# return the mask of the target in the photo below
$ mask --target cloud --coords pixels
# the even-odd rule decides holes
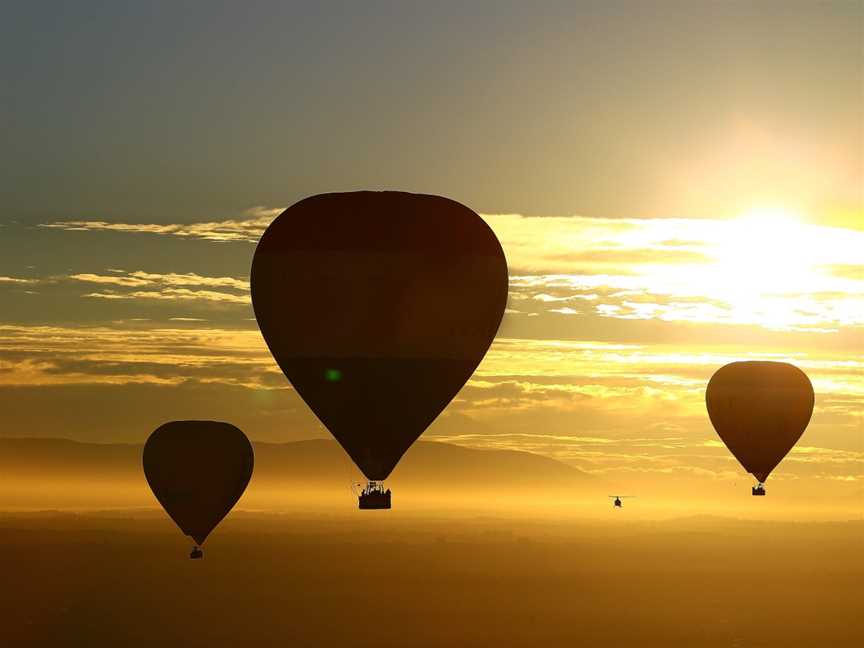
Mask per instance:
[[[552,302],[567,301],[570,297],[567,296],[563,297],[558,297],[554,296],[544,293],[540,293],[532,296],[531,298],[538,301],[545,302]],[[517,292],[516,296],[517,300],[520,297]]]
[[[181,274],[175,273],[160,274],[141,271],[128,272],[117,269],[111,269],[109,274],[74,274],[64,278],[70,281],[125,288],[151,288],[147,290],[129,290],[106,289],[99,292],[85,293],[83,297],[108,300],[130,300],[199,301],[234,304],[249,304],[249,280],[230,277],[213,277],[190,273]],[[208,288],[223,288],[226,290],[212,290]]]
[[[253,207],[245,211],[242,218],[219,221],[202,222],[183,224],[144,224],[118,223],[95,220],[64,221],[42,224],[42,227],[72,231],[102,231],[167,235],[207,240],[217,242],[256,242],[269,224],[284,208]]]
[[[689,323],[758,326],[769,330],[825,333],[864,325],[864,313],[859,305],[864,293],[864,232],[793,222],[778,222],[755,219],[723,220],[697,219],[603,219],[576,217],[525,217],[505,214],[484,216],[503,244],[511,270],[511,300],[529,299],[539,302],[559,302],[592,301],[594,306],[581,305],[578,312],[607,318]],[[533,312],[556,312],[539,308]]]
[[[560,308],[545,310],[521,309],[526,317],[545,312],[557,314],[591,314],[605,318],[693,324],[746,325],[772,330],[829,333],[850,327],[864,327],[864,311],[858,306],[864,295],[864,232],[792,222],[763,222],[751,219],[609,219],[574,216],[526,217],[516,214],[488,214],[483,216],[502,242],[511,269],[513,298],[528,298],[541,302],[563,302]],[[101,221],[61,221],[43,226],[68,230],[111,231],[188,237],[221,242],[236,241],[255,242],[283,208],[254,207],[237,219],[179,224],[136,224]],[[77,275],[78,279],[125,287],[149,286],[147,276],[129,274],[113,279],[109,276]],[[576,308],[575,300],[594,303]],[[116,298],[110,293],[100,293],[106,299]]]
[[[145,321],[131,324],[93,327],[29,326],[0,325],[0,387],[90,384],[141,384],[178,385],[190,382],[231,385],[259,389],[288,388],[257,330],[233,330],[196,327],[172,328],[165,327],[147,328]]]
[[[197,290],[178,288],[164,288],[159,290],[149,291],[136,291],[123,293],[111,291],[96,292],[83,294],[83,297],[110,300],[139,300],[137,299],[168,301],[201,301],[221,303],[241,304],[246,305],[250,303],[249,297],[244,295],[236,295],[217,291]]]
[[[158,285],[177,286],[191,286],[224,287],[249,292],[249,281],[231,277],[214,277],[204,276],[194,273],[187,273],[183,274],[173,273],[162,274],[139,271],[128,272],[116,269],[110,269],[111,275],[85,274],[74,274],[69,276],[68,280],[91,283],[113,285],[125,287],[137,287]]]
[[[668,281],[658,280],[649,273],[645,275],[515,275],[510,277],[510,300],[524,311],[553,313],[566,306],[581,314],[618,319],[743,326],[754,326],[769,330],[821,333],[834,332],[842,328],[864,326],[864,312],[858,306],[864,296],[864,282],[833,291],[814,290],[808,293],[805,286],[798,292],[749,293],[746,288],[736,292],[726,289],[714,290],[710,284],[684,283],[677,277],[669,276]],[[692,272],[687,267],[675,271],[686,278]],[[544,304],[567,305],[556,308],[544,308]],[[532,307],[529,302],[540,302]]]
[[[857,352],[864,319],[860,305],[864,294],[864,233],[805,224],[769,228],[743,221],[679,219],[596,219],[577,217],[530,218],[508,214],[484,216],[503,244],[510,268],[510,300],[501,334],[473,376],[447,409],[486,426],[483,431],[450,430],[445,440],[472,446],[522,449],[555,456],[598,474],[646,473],[741,476],[741,469],[714,434],[704,409],[704,388],[713,371],[728,362],[749,358],[791,361],[809,373],[817,393],[817,407],[803,447],[789,454],[778,475],[790,478],[803,475],[829,479],[861,474],[860,433],[864,409],[864,369]],[[186,384],[228,385],[262,393],[287,387],[257,331],[228,331],[179,317],[175,326],[151,328],[129,321],[106,327],[0,331],[0,384],[124,384],[141,381],[167,387]],[[193,273],[154,273],[116,269],[44,279],[86,288],[88,299],[249,304],[249,279]],[[254,243],[280,209],[257,208],[234,220],[168,225],[113,224],[100,221],[53,223],[51,227]],[[191,306],[179,313],[199,315]]]
[[[24,278],[5,276],[0,276],[0,284],[30,285],[38,283],[39,281],[38,279],[28,278]]]
[[[153,273],[142,271],[127,271],[120,269],[108,269],[105,274],[84,273],[28,279],[0,277],[0,284],[23,285],[47,284],[83,283],[109,287],[100,291],[84,293],[82,297],[107,300],[132,300],[195,301],[249,305],[250,280],[244,278],[207,276],[194,273]],[[32,294],[39,294],[32,291],[26,291]]]
[[[126,287],[135,287],[153,285],[152,281],[142,278],[131,276],[120,276],[108,275],[108,276],[92,274],[75,274],[68,277],[70,280],[90,283],[116,285]]]
[[[838,277],[860,281],[864,278],[864,266],[860,263],[857,264],[848,263],[844,264],[829,264],[824,266],[824,270]]]
[[[522,449],[549,455],[596,473],[705,471],[704,475],[724,475],[740,469],[716,437],[704,412],[704,387],[713,370],[732,359],[747,357],[747,352],[676,347],[504,338],[496,341],[476,373],[448,408],[448,416],[466,414],[483,426],[482,430],[437,427],[436,438],[474,447]],[[182,318],[182,326],[154,326],[147,322],[125,322],[110,326],[40,326],[0,325],[0,389],[82,385],[94,389],[123,385],[149,385],[165,389],[202,385],[248,390],[249,398],[290,388],[273,360],[259,332],[253,328],[238,330],[224,329]],[[850,358],[802,353],[792,359],[807,370],[818,390],[817,409],[806,444],[791,453],[783,469],[787,475],[859,475],[861,453],[855,450],[861,422],[853,414],[864,409],[864,392],[861,386],[862,362]],[[820,430],[829,428],[836,442],[820,441]],[[784,357],[752,353],[749,357]]]

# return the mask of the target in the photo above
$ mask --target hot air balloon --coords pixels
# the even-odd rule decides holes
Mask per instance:
[[[798,368],[788,363],[761,361],[727,363],[712,376],[706,389],[706,404],[710,419],[719,436],[743,467],[759,481],[752,491],[752,495],[765,495],[764,483],[771,472],[796,443],[808,425],[814,406],[814,392],[808,377]]]
[[[207,537],[232,508],[243,493],[252,475],[254,460],[253,449],[247,437],[236,427],[228,423],[208,421],[176,421],[163,424],[150,435],[143,450],[143,469],[151,490],[170,517],[185,534],[192,537],[196,543],[189,558],[202,558],[201,546]]]
[[[256,248],[251,270],[252,301],[258,324],[273,356],[292,385],[365,475],[369,483],[360,495],[360,508],[390,508],[390,493],[382,485],[404,453],[453,398],[477,367],[495,336],[505,308],[508,289],[507,265],[501,246],[490,227],[472,210],[444,197],[397,192],[328,193],[307,198],[286,209],[266,230]]]

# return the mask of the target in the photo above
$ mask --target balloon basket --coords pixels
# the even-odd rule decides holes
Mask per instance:
[[[359,502],[359,509],[364,510],[391,509],[391,491],[388,489],[385,490],[381,482],[370,481],[360,494],[358,498]]]
[[[752,487],[752,495],[755,496],[765,496],[766,494],[765,488],[760,483],[760,485]]]
[[[197,546],[195,546],[191,552],[189,557],[191,558],[189,559],[199,559],[203,558],[203,551]]]

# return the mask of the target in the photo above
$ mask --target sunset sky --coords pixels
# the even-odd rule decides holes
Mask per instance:
[[[139,443],[166,419],[201,418],[231,420],[255,440],[284,441],[326,436],[326,432],[286,383],[259,335],[249,299],[249,268],[258,236],[283,208],[312,193],[366,189],[393,189],[446,195],[480,212],[502,242],[510,267],[510,299],[498,338],[478,370],[426,437],[477,447],[512,448],[546,454],[608,479],[678,477],[728,481],[745,475],[716,437],[704,409],[704,388],[713,371],[733,360],[757,358],[791,361],[810,375],[817,397],[809,430],[770,479],[812,481],[840,493],[860,493],[864,474],[864,46],[864,5],[850,2],[542,2],[398,3],[70,3],[6,2],[0,13],[0,175],[0,435]]]

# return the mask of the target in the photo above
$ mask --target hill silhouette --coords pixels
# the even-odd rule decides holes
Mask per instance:
[[[99,444],[60,439],[0,438],[0,509],[39,508],[138,506],[153,504],[141,467],[142,444]],[[432,493],[459,492],[482,494],[490,491],[539,489],[574,493],[595,482],[591,477],[575,468],[550,458],[522,451],[473,449],[440,442],[418,441],[405,455],[388,482],[397,493]],[[339,493],[343,497],[350,483],[362,481],[362,475],[334,440],[317,439],[283,443],[254,443],[255,469],[245,501],[247,505],[264,492]],[[83,498],[92,504],[83,504]]]

